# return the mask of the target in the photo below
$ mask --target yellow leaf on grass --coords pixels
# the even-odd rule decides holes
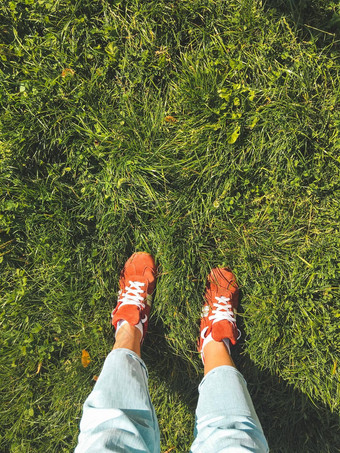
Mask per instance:
[[[240,126],[237,126],[233,133],[230,136],[228,140],[228,143],[231,144],[235,143],[238,138],[240,134]]]
[[[332,373],[333,376],[336,372],[337,364],[337,363],[336,359],[334,362]]]
[[[83,367],[87,367],[90,364],[91,360],[89,353],[85,350],[83,348],[82,353],[81,361],[83,366]]]

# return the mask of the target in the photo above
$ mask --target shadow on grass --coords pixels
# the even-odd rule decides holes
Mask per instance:
[[[339,451],[340,439],[339,416],[330,412],[328,408],[321,404],[316,407],[305,395],[294,389],[278,378],[265,371],[260,371],[244,352],[242,342],[234,348],[233,356],[237,366],[244,376],[248,384],[248,388],[269,444],[271,452],[280,453],[310,452],[327,453],[334,453]],[[164,327],[161,322],[150,325],[150,334],[146,338],[144,350],[146,363],[149,369],[154,371],[161,380],[165,382],[170,391],[178,394],[194,416],[198,396],[197,388],[203,376],[203,368],[201,374],[198,374],[193,365],[185,358],[175,355],[164,336]]]
[[[332,7],[323,2],[318,2],[311,0],[264,0],[264,10],[273,9],[280,15],[288,16],[295,24],[299,28],[303,30],[303,34],[308,34],[315,38],[322,38],[318,45],[322,47],[328,44],[335,39],[339,39],[340,35],[340,16],[335,9],[335,5]],[[334,43],[334,46],[339,47],[339,43]]]
[[[143,348],[143,357],[149,370],[155,370],[158,378],[167,383],[168,388],[175,393],[180,394],[182,400],[193,413],[197,404],[198,395],[197,390],[199,384],[203,376],[203,367],[201,377],[197,372],[192,363],[191,363],[183,357],[176,355],[164,336],[165,328],[160,320],[156,324],[151,322],[148,329],[148,333]]]

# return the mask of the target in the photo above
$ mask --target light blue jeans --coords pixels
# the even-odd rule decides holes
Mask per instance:
[[[148,374],[145,364],[139,356],[127,349],[117,349],[110,352],[106,359],[101,373],[91,393],[85,401],[80,427],[80,432],[75,453],[104,453],[108,452],[127,453],[160,453],[160,435],[157,419],[148,390]],[[190,451],[194,453],[240,452],[268,452],[268,445],[248,392],[246,383],[241,373],[231,366],[221,366],[210,371],[203,379],[199,387],[199,397],[196,411],[195,438]]]

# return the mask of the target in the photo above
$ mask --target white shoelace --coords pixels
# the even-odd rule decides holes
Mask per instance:
[[[122,298],[118,299],[118,303],[122,302],[121,303],[120,307],[127,305],[136,305],[142,311],[145,307],[145,303],[143,303],[144,297],[140,296],[145,291],[141,289],[146,283],[135,281],[129,281],[129,286],[125,286],[125,293]],[[147,319],[147,315],[145,315],[144,319],[141,320],[142,323],[145,323]],[[122,290],[120,290],[119,295],[121,294]]]
[[[225,296],[215,297],[215,299],[218,301],[213,304],[214,308],[212,311],[212,315],[209,316],[209,320],[213,320],[213,324],[222,320],[226,320],[236,325],[235,313],[234,313],[232,305],[226,302],[230,302],[230,298],[226,298]],[[204,345],[205,347],[206,340],[211,341],[212,337],[210,338],[211,334],[207,337],[205,337],[206,331],[208,330],[208,326],[201,331],[201,336],[204,340]],[[238,333],[237,341],[241,337],[241,333],[239,329],[237,329]],[[202,349],[203,351],[203,346]]]
[[[218,301],[213,304],[215,309],[212,310],[212,315],[209,316],[209,320],[213,320],[213,324],[219,321],[226,320],[233,323],[237,323],[236,322],[232,305],[227,303],[228,302],[230,301],[230,298],[226,298],[225,296],[220,296],[222,297],[216,297],[214,298]]]

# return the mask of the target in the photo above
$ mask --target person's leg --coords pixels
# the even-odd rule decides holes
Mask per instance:
[[[191,453],[244,452],[268,452],[268,445],[248,391],[246,383],[241,373],[237,370],[227,349],[223,343],[212,341],[204,349],[205,362],[204,367],[205,375],[199,387],[199,398],[196,413],[195,439],[191,449]]]
[[[204,375],[208,374],[212,370],[217,367],[227,365],[236,368],[235,364],[231,357],[228,350],[223,342],[210,341],[204,348],[204,355],[205,359],[204,364]]]
[[[85,402],[80,427],[80,432],[75,453],[103,453],[107,452],[150,453],[160,453],[160,437],[158,424],[155,412],[151,402],[148,387],[148,376],[146,366],[140,357],[141,345],[146,332],[141,325],[142,321],[146,322],[146,316],[143,307],[150,289],[146,283],[145,292],[136,291],[137,273],[145,274],[133,268],[133,281],[123,280],[121,287],[120,296],[113,320],[116,328],[116,339],[113,349],[106,359],[102,370],[93,390]],[[123,314],[131,318],[136,315],[136,324],[124,322],[119,309],[123,306]],[[139,261],[144,257],[138,253],[137,257]],[[139,313],[131,313],[130,308],[133,311],[138,309]],[[145,282],[141,275],[137,280]],[[135,257],[132,263],[136,264]],[[138,306],[134,302],[138,301]]]
[[[132,351],[140,357],[141,357],[141,332],[134,326],[128,323],[124,323],[116,334],[116,338],[115,343],[112,350],[120,349],[121,348],[128,349]]]
[[[196,411],[195,438],[191,448],[191,453],[244,452],[269,452],[267,442],[250,397],[245,380],[241,374],[236,368],[230,354],[230,343],[235,344],[237,340],[237,331],[235,313],[238,302],[238,289],[233,274],[227,269],[214,269],[208,278],[207,290],[205,296],[206,301],[202,313],[200,346],[199,347],[204,365],[204,377],[199,387],[199,397]]]

